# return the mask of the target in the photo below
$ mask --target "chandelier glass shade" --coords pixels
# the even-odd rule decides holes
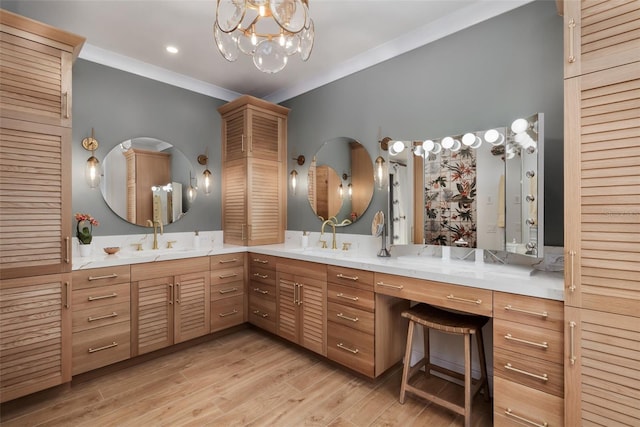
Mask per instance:
[[[239,56],[240,52],[252,56],[255,65],[261,72],[274,73],[281,71],[287,65],[288,57],[299,53],[304,62],[310,57],[314,41],[314,25],[308,11],[308,0],[218,0],[214,30],[214,36],[218,49],[225,59],[233,63]]]

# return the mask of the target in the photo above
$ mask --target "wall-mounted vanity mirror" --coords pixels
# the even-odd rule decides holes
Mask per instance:
[[[392,244],[421,243],[505,251],[541,257],[543,244],[543,185],[538,185],[543,175],[543,114],[515,120],[511,126],[412,142],[391,141],[388,148],[390,240]]]
[[[353,138],[340,137],[326,141],[312,158],[308,173],[308,184],[307,188],[308,198],[311,208],[318,218],[322,220],[334,217],[337,225],[347,225],[358,220],[368,208],[372,198],[374,185],[372,161],[365,147]]]
[[[141,137],[128,140],[116,145],[105,157],[103,161],[104,176],[100,185],[102,196],[111,210],[123,219],[133,224],[147,227],[147,220],[159,220],[165,225],[178,221],[190,208],[195,198],[197,183],[195,172],[189,160],[170,143],[149,137]]]

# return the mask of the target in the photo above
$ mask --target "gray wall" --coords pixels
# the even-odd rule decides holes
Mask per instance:
[[[289,158],[302,154],[309,160],[324,141],[341,136],[352,137],[366,146],[373,160],[378,154],[377,142],[379,135],[408,140],[417,140],[509,125],[516,118],[542,111],[545,115],[545,244],[561,246],[563,241],[563,58],[562,20],[553,1],[536,1],[410,52],[282,103],[290,109],[288,132]],[[298,191],[295,196],[289,195],[288,210],[288,229],[319,231],[320,223],[313,214],[303,191]],[[349,233],[368,234],[374,213],[381,209],[386,211],[386,193],[376,190],[372,204],[360,221],[339,231]],[[291,159],[287,170],[297,167],[301,178],[301,189],[305,187],[308,163],[299,168]]]
[[[181,232],[199,230],[217,230],[221,229],[220,166],[221,142],[220,117],[216,109],[225,102],[220,100],[84,60],[77,59],[73,67],[73,89],[72,198],[73,212],[88,212],[100,221],[100,226],[94,229],[94,235],[133,234],[146,232],[146,228],[130,224],[113,213],[104,201],[98,188],[91,190],[84,182],[84,165],[90,154],[81,147],[82,139],[91,135],[91,128],[95,128],[95,136],[100,144],[95,156],[101,159],[116,145],[128,139],[145,136],[160,139],[171,143],[187,157],[200,178],[205,167],[198,164],[196,158],[208,149],[210,169],[214,176],[214,185],[212,193],[206,197],[201,190],[192,207],[181,220],[166,227],[166,232]]]

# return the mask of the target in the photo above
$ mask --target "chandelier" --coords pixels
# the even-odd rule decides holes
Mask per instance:
[[[224,58],[231,62],[237,59],[240,52],[252,56],[255,65],[261,72],[274,73],[281,71],[286,66],[289,56],[299,53],[303,61],[308,61],[314,42],[314,25],[308,10],[308,0],[217,0],[216,21],[214,25],[214,35],[217,46]]]

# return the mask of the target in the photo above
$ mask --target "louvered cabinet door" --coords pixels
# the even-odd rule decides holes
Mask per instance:
[[[640,408],[638,404],[638,391],[640,387],[640,322],[638,318],[611,313],[565,307],[565,379],[566,383],[565,392],[566,410],[565,408],[566,426],[591,425],[624,425],[635,426],[640,425]]]
[[[0,280],[0,401],[6,401],[70,381],[71,377],[71,274],[57,274],[25,278]]]
[[[246,127],[247,121],[247,114],[246,110],[240,110],[223,117],[222,122],[222,162],[245,158],[248,151],[248,136]]]
[[[248,245],[258,245],[280,243],[284,242],[285,214],[284,216],[285,204],[281,177],[282,171],[282,163],[266,160],[253,158],[248,160],[248,181],[249,185],[247,203],[248,227]]]
[[[301,330],[300,335],[300,344],[304,347],[315,352],[326,356],[327,352],[326,343],[327,307],[326,309],[327,291],[327,283],[325,279],[324,281],[303,277],[298,278],[299,285],[300,311],[301,309],[300,319]]]
[[[70,151],[71,129],[2,118],[0,122],[0,278],[8,278],[67,272],[71,270],[71,250],[70,245],[71,225],[70,169],[71,160]]]
[[[210,274],[207,270],[206,272],[186,274],[175,277],[175,295],[174,299],[175,321],[175,338],[174,343],[178,343],[210,333]]]
[[[256,158],[275,161],[280,161],[283,136],[285,132],[286,121],[282,118],[270,112],[266,112],[250,109],[248,113],[249,123],[249,138],[248,155]]]
[[[293,275],[286,273],[277,273],[278,280],[277,283],[277,310],[278,314],[277,325],[277,331],[279,336],[293,342],[298,342],[299,331],[298,308],[298,286]]]
[[[604,71],[565,80],[565,245],[566,249],[565,274],[566,289],[564,302],[570,306],[602,311],[606,311],[638,317],[640,264],[640,165],[640,61]]]
[[[173,277],[154,278],[133,283],[134,292],[138,297],[134,298],[135,304],[134,309],[137,314],[136,321],[137,328],[133,340],[134,344],[133,348],[137,350],[137,355],[147,353],[173,344],[174,330],[174,317],[175,289]]]
[[[223,167],[222,180],[222,220],[224,235],[224,243],[242,245],[246,245],[248,233],[247,228],[247,184],[246,180],[247,170],[247,159],[241,159],[225,163]]]
[[[564,50],[565,78],[572,77],[626,64],[637,61],[640,56],[640,2],[636,0],[564,0]]]

